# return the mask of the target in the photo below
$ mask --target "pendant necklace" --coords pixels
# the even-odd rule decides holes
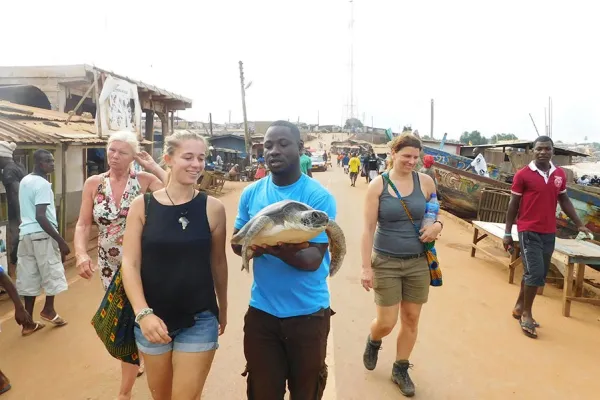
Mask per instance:
[[[187,226],[190,222],[186,217],[186,216],[188,212],[187,208],[180,212],[181,217],[177,220],[181,225],[183,230],[185,230]],[[166,194],[173,206],[175,206],[174,202],[173,201],[169,195],[167,190],[165,187],[165,192]],[[196,194],[195,193],[195,189],[192,196],[192,197],[190,201],[194,199]]]

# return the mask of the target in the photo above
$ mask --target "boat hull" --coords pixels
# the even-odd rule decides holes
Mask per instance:
[[[470,165],[473,160],[467,157],[459,155],[449,153],[442,150],[430,147],[424,146],[423,151],[426,155],[430,155],[434,157],[435,163],[439,164],[448,165],[457,169],[462,170],[466,169]],[[499,179],[500,175],[499,169],[488,165],[488,171],[490,178],[495,179]]]
[[[476,174],[468,172],[440,163],[436,163],[432,166],[437,182],[439,195],[442,201],[442,206],[449,211],[461,218],[471,220],[477,218],[477,212],[483,188],[492,188],[510,189],[510,185],[500,181],[480,176]]]

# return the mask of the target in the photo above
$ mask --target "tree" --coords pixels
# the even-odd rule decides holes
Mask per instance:
[[[488,143],[488,139],[484,136],[483,137],[479,131],[473,131],[469,133],[470,132],[464,131],[460,138],[460,142],[464,144],[479,145],[486,144]]]
[[[497,143],[501,141],[514,140],[518,140],[517,136],[511,133],[500,133],[493,135],[490,139],[490,143]]]
[[[409,125],[407,125],[403,127],[402,133],[407,132],[412,132],[412,127]]]
[[[344,129],[350,129],[363,128],[363,124],[359,119],[355,118],[350,118],[346,120],[344,127]]]

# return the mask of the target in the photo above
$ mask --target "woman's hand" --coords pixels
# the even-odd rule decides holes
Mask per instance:
[[[421,235],[419,239],[424,243],[427,243],[435,241],[439,235],[442,229],[442,227],[440,223],[433,223],[433,224],[423,228],[420,231]]]
[[[373,272],[372,267],[368,266],[370,267],[363,267],[362,270],[361,283],[364,289],[365,289],[368,293],[372,287],[373,289]]]
[[[137,153],[134,157],[134,158],[144,169],[145,170],[149,172],[153,172],[159,166],[152,157],[152,156],[145,151],[142,151]]]
[[[150,314],[141,319],[139,324],[142,332],[145,338],[152,343],[159,344],[166,344],[171,342],[171,338],[168,333],[168,330],[166,325],[160,318],[153,314]]]
[[[94,275],[95,269],[88,254],[83,255],[76,255],[76,258],[78,273],[82,278],[89,279]]]
[[[219,336],[223,334],[225,331],[225,330],[227,323],[227,310],[225,310],[221,308],[219,311]]]

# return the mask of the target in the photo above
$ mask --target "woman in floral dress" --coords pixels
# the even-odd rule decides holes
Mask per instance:
[[[134,198],[148,191],[155,191],[164,187],[168,174],[145,152],[139,152],[139,145],[135,134],[125,131],[112,134],[108,140],[107,155],[109,170],[105,173],[89,177],[84,184],[79,218],[75,230],[74,244],[79,275],[90,280],[97,269],[92,263],[87,251],[92,226],[95,222],[98,227],[98,267],[104,290],[108,288],[114,274],[120,266],[122,257],[122,243],[126,219],[130,205]],[[118,400],[129,400],[136,377],[143,373],[143,363],[139,368],[133,364],[122,363],[122,378]],[[136,172],[132,165],[134,160],[152,174],[145,172]]]

